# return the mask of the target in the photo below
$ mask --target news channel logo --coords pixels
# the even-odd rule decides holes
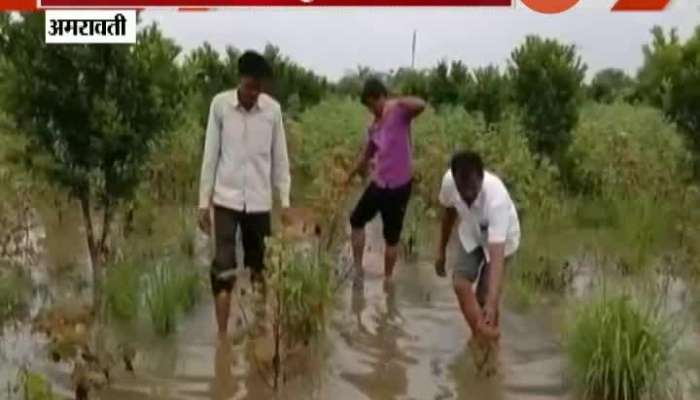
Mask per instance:
[[[81,43],[94,44],[132,44],[136,42],[136,26],[137,18],[135,10],[46,10],[45,42],[51,44],[77,44]]]

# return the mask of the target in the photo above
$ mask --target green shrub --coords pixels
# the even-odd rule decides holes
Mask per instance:
[[[342,153],[343,158],[355,159],[366,139],[367,128],[371,118],[368,112],[359,101],[350,98],[334,97],[329,97],[322,102],[306,110],[299,116],[298,121],[293,121],[289,123],[288,141],[290,154],[296,155],[291,159],[293,171],[298,172],[307,177],[313,177],[325,164],[322,155],[332,150],[336,153]]]
[[[137,316],[140,310],[141,302],[141,279],[143,272],[141,267],[133,263],[122,263],[107,267],[107,272],[105,286],[105,292],[107,304],[113,315],[119,319],[124,320],[132,320]]]
[[[627,198],[633,198],[641,194],[655,195],[658,199],[680,194],[690,175],[690,158],[681,136],[671,123],[667,122],[660,111],[646,106],[617,103],[612,105],[589,104],[582,110],[579,123],[575,131],[568,157],[570,161],[568,176],[576,188],[583,193],[610,199],[620,196]]]
[[[585,399],[596,400],[617,400],[662,399],[666,394],[670,377],[671,357],[675,342],[673,338],[670,323],[662,317],[659,308],[642,307],[627,296],[617,296],[609,298],[605,297],[585,305],[576,311],[566,339],[566,348],[574,383]]]

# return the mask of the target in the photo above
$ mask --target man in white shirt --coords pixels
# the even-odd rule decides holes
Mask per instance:
[[[265,249],[264,240],[270,233],[270,213],[273,203],[272,188],[277,189],[282,207],[288,209],[291,183],[286,141],[280,104],[262,92],[263,83],[272,76],[271,67],[260,54],[248,50],[238,59],[240,82],[236,89],[223,92],[214,97],[211,104],[207,126],[199,193],[199,226],[206,234],[211,232],[211,215],[213,210],[215,253],[210,275],[215,304],[219,335],[226,336],[230,307],[230,294],[235,282],[236,254],[236,230],[240,227],[242,238],[245,266],[251,268],[253,281],[261,283]]]
[[[499,336],[498,322],[505,263],[517,251],[520,241],[520,227],[516,208],[505,185],[496,175],[484,170],[483,162],[477,153],[464,151],[453,156],[450,169],[444,174],[439,197],[440,203],[445,207],[436,263],[436,270],[439,276],[445,276],[445,262],[447,245],[455,223],[459,219],[458,231],[459,245],[454,258],[451,263],[453,267],[453,285],[463,314],[474,336],[496,340]],[[476,294],[472,286],[478,279]]]

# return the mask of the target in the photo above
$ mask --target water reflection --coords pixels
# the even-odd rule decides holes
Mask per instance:
[[[232,373],[232,345],[226,340],[218,340],[215,354],[214,367],[214,378],[211,391],[213,400],[227,400],[232,398],[236,393],[236,381]]]

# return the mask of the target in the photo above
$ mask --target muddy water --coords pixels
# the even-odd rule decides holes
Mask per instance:
[[[467,399],[490,400],[511,399],[524,400],[573,399],[565,374],[565,364],[560,343],[561,309],[556,306],[541,306],[527,312],[517,312],[506,306],[502,316],[502,347],[499,356],[500,376],[488,379],[479,377],[467,345],[468,331],[456,304],[449,280],[436,277],[428,259],[397,265],[394,283],[386,286],[381,278],[382,245],[370,240],[365,262],[366,278],[363,292],[345,287],[338,292],[338,303],[326,339],[309,350],[303,367],[293,366],[288,383],[276,397],[282,399],[407,399]],[[99,399],[266,399],[275,398],[254,360],[248,355],[251,343],[234,335],[240,309],[234,305],[232,319],[234,337],[224,343],[217,341],[211,300],[207,296],[182,322],[177,333],[168,339],[155,337],[147,323],[110,327],[109,335],[113,340],[131,343],[138,351],[133,374],[120,369],[113,373],[113,383],[99,394]],[[39,338],[30,335],[27,326],[5,327],[0,353],[4,354],[0,379],[10,380],[10,365],[29,364],[47,375],[61,395],[70,396],[70,366],[50,363]],[[64,232],[58,228],[47,229],[48,260],[54,265],[85,262],[82,237],[70,223]],[[692,356],[683,361],[689,376],[700,370],[700,357]],[[697,349],[697,335],[688,335],[683,342],[690,349]],[[379,226],[371,226],[369,238],[379,238]],[[686,398],[700,398],[700,392],[688,388]],[[695,378],[688,376],[688,387]]]
[[[503,375],[500,379],[483,380],[478,378],[466,345],[468,333],[453,297],[449,281],[435,277],[432,266],[425,262],[399,265],[393,285],[385,285],[380,275],[381,247],[370,245],[365,267],[367,271],[364,291],[342,290],[327,339],[311,352],[310,370],[292,378],[279,397],[287,399],[486,399],[565,399],[566,388],[562,374],[563,364],[556,335],[557,327],[551,313],[544,310],[538,314],[522,315],[506,312],[504,316]],[[135,375],[119,373],[113,386],[101,394],[104,399],[271,399],[272,394],[247,352],[245,342],[225,345],[217,342],[211,301],[205,301],[185,320],[178,334],[170,340],[158,340],[145,331],[130,336],[146,339],[135,345],[149,351],[140,353]],[[236,320],[237,309],[231,319]]]

